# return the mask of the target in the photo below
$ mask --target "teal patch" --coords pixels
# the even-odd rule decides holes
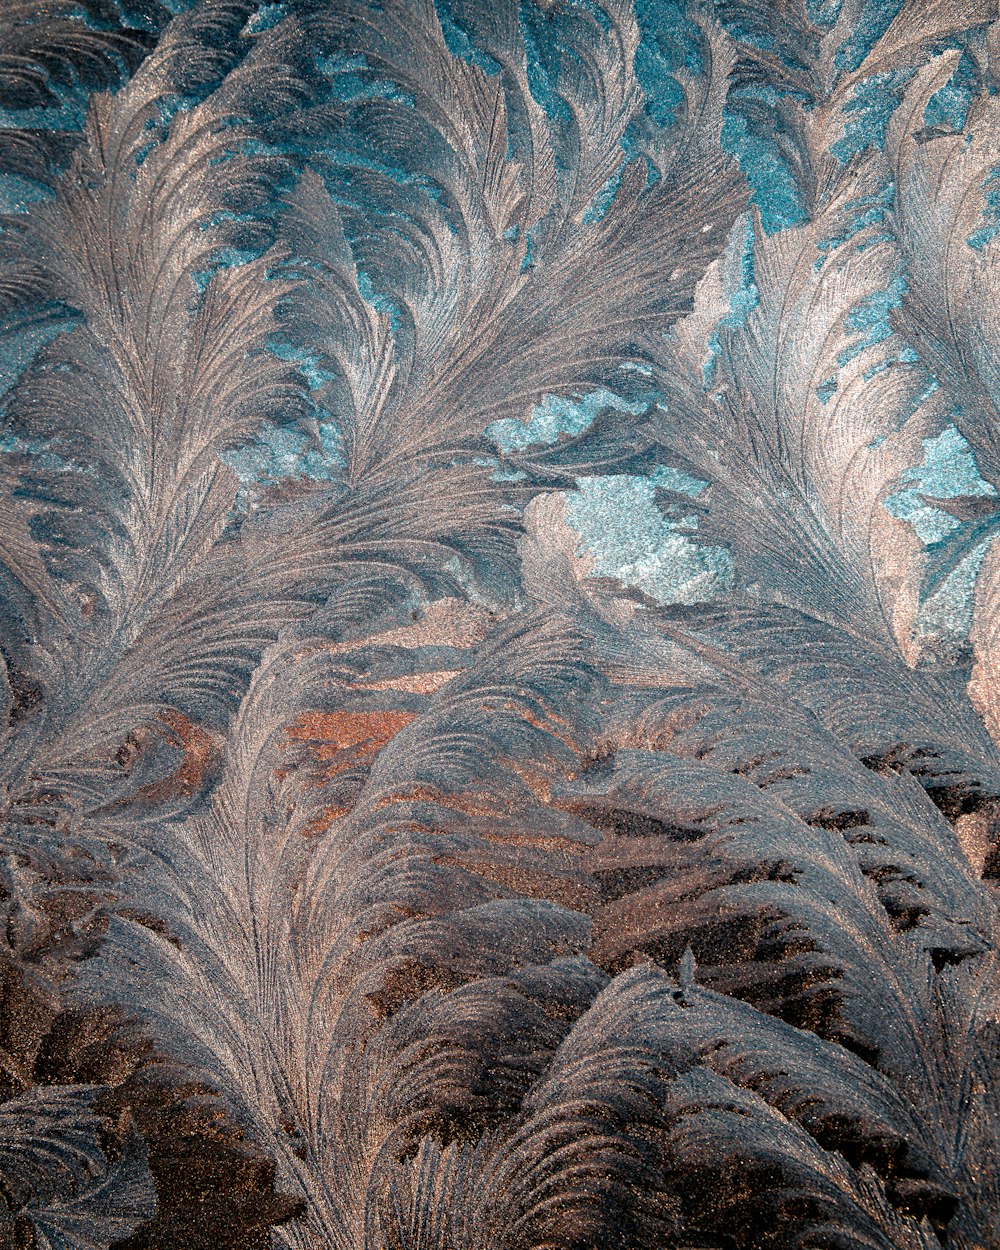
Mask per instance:
[[[221,453],[220,459],[237,473],[243,488],[240,504],[245,507],[246,497],[255,487],[272,485],[284,479],[302,478],[317,481],[337,481],[346,463],[340,433],[335,423],[328,419],[318,424],[318,433],[312,436],[296,426],[280,427],[268,422],[253,443]]]
[[[831,154],[842,164],[847,164],[850,160],[871,148],[880,150],[883,146],[889,123],[902,98],[904,90],[912,75],[912,71],[892,71],[865,78],[855,87],[853,96],[844,107],[843,112],[849,115],[843,137],[831,146]]]
[[[720,332],[721,328],[738,328],[744,325],[749,315],[759,303],[759,293],[755,280],[754,247],[755,236],[752,222],[747,215],[743,221],[740,260],[740,283],[733,289],[723,292],[728,296],[730,309],[720,320],[716,329],[708,337],[708,356],[702,366],[703,385],[707,388],[713,383],[718,357],[722,349],[722,338]]]
[[[945,85],[932,95],[924,111],[924,125],[931,129],[957,132],[963,129],[975,89],[976,77],[975,66],[967,52],[963,52],[952,76]]]
[[[915,633],[932,655],[952,663],[957,647],[967,636],[972,620],[976,577],[995,528],[991,520],[964,522],[935,505],[933,501],[965,497],[995,497],[998,491],[980,476],[972,449],[954,425],[950,425],[938,435],[924,440],[922,463],[903,475],[907,485],[884,502],[888,512],[911,525],[928,552],[929,568],[923,587],[926,596],[919,606]]]
[[[979,571],[990,545],[990,539],[980,544],[956,566],[935,592],[921,604],[916,621],[916,634],[931,643],[934,650],[951,652],[967,639],[973,620],[975,586]]]
[[[241,33],[242,37],[259,35],[276,26],[286,15],[285,3],[262,3],[247,21]]]
[[[660,479],[618,475],[579,479],[577,492],[565,494],[567,523],[580,535],[579,552],[594,561],[589,576],[614,578],[643,592],[662,604],[691,604],[708,601],[727,591],[732,585],[732,560],[726,548],[695,544],[687,534],[696,522],[692,516],[676,524],[663,516],[656,504],[655,490],[658,484],[666,485],[671,471]],[[689,494],[698,480],[679,475]]]
[[[850,36],[837,49],[834,62],[837,69],[852,72],[858,69],[902,7],[903,0],[868,0],[860,14],[856,16]]]
[[[727,110],[721,137],[721,145],[724,151],[735,157],[752,190],[752,203],[758,208],[765,233],[772,234],[782,229],[803,223],[807,218],[805,206],[792,172],[775,142],[751,131],[744,116]],[[733,107],[751,99],[754,89],[749,88],[739,96],[730,96]]]
[[[534,408],[529,422],[511,418],[495,421],[486,428],[486,434],[503,453],[510,454],[532,446],[551,445],[557,442],[562,435],[577,437],[590,427],[602,411],[608,408],[637,415],[646,409],[646,402],[631,404],[604,387],[574,398],[548,395]]]
[[[996,496],[996,490],[980,476],[971,448],[954,425],[949,425],[942,433],[923,442],[924,453],[921,464],[905,473],[904,478],[908,485],[887,498],[884,505],[890,514],[911,524],[926,546],[939,542],[962,526],[961,522],[929,501],[935,499],[950,499],[965,496]]]

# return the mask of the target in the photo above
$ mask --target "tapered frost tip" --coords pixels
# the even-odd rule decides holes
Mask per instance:
[[[687,990],[693,988],[695,984],[695,975],[697,964],[690,945],[688,945],[679,961],[678,974],[679,983],[682,990]]]

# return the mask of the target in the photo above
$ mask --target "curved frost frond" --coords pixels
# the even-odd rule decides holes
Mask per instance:
[[[134,1131],[124,1137],[122,1152],[114,1161],[107,1160],[99,1141],[100,1119],[89,1107],[96,1091],[90,1087],[52,1087],[34,1090],[0,1104],[0,1180],[3,1190],[0,1229],[6,1223],[9,1236],[17,1236],[16,1221],[26,1219],[34,1229],[35,1244],[50,1250],[103,1250],[129,1234],[156,1212],[155,1192],[146,1162],[144,1142]]]
[[[303,1250],[981,1249],[998,1243],[997,958],[1000,853],[995,526],[995,14],[983,3],[558,0],[100,0],[18,3],[0,35],[0,256],[0,845],[0,1240],[41,1247],[285,1245]]]

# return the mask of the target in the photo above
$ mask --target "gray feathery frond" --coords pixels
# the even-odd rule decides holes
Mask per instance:
[[[17,1236],[16,1220],[27,1219],[34,1231],[35,1244],[46,1250],[104,1250],[131,1233],[156,1212],[156,1200],[142,1139],[133,1129],[125,1138],[120,1157],[108,1161],[98,1139],[102,1121],[91,1109],[91,1101],[100,1090],[85,1086],[54,1087],[35,1089],[0,1104],[0,1230],[12,1238]]]

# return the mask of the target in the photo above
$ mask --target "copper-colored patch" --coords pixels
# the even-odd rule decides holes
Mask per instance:
[[[315,837],[322,833],[335,821],[346,815],[352,809],[347,804],[325,807],[321,813],[306,824],[301,831],[301,836],[305,838]]]
[[[548,805],[552,800],[551,777],[537,765],[518,762],[511,759],[506,761],[511,770],[541,803]]]
[[[581,912],[591,912],[598,900],[598,891],[582,874],[566,875],[545,871],[536,865],[520,862],[515,858],[492,857],[484,851],[469,851],[455,854],[442,854],[434,856],[434,863],[460,867],[523,897],[544,899]]]
[[[427,802],[449,809],[472,815],[495,815],[497,808],[496,799],[486,791],[480,792],[465,791],[461,792],[450,792],[428,784],[414,784],[403,790],[379,800],[376,806],[390,806],[402,800],[414,802]]]
[[[205,774],[214,762],[219,752],[211,735],[196,725],[185,714],[173,709],[167,709],[161,713],[160,718],[184,751],[184,760],[170,780],[180,793],[186,796],[195,793],[201,786]]]
[[[287,730],[288,738],[309,743],[316,759],[335,762],[327,771],[327,776],[335,776],[355,764],[370,762],[391,738],[415,719],[417,713],[398,710],[391,711],[308,713]]]
[[[183,760],[175,771],[168,776],[140,788],[128,802],[164,803],[177,798],[189,798],[201,790],[208,774],[218,761],[220,753],[215,738],[176,709],[166,709],[160,713],[160,736],[173,746],[178,747],[183,751]],[[134,732],[119,754],[121,762],[127,773],[131,771],[136,757],[148,749],[156,730]]]
[[[991,830],[991,815],[988,810],[978,810],[963,814],[956,819],[954,825],[957,838],[962,850],[978,875],[983,875],[985,866],[989,858],[992,845]]]

